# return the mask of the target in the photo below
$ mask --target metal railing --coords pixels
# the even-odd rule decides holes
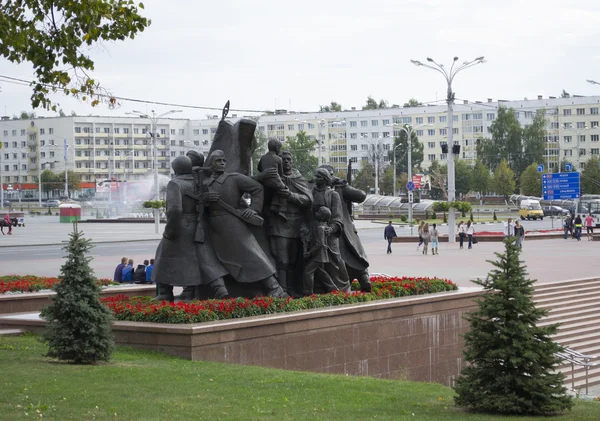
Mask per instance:
[[[571,376],[572,390],[576,393],[575,384],[575,379],[574,366],[585,366],[585,383],[586,395],[589,391],[588,388],[589,368],[600,365],[596,363],[591,363],[591,360],[598,359],[598,356],[590,356],[582,354],[578,352],[565,347],[564,351],[555,354],[564,361],[571,363]]]

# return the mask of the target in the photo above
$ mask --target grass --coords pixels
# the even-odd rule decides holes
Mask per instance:
[[[0,338],[0,365],[3,375],[0,381],[0,419],[19,420],[43,419],[60,420],[300,420],[308,419],[329,420],[440,420],[449,421],[504,420],[517,421],[542,419],[533,417],[505,417],[466,413],[454,407],[452,389],[435,384],[382,380],[372,378],[293,372],[255,367],[188,361],[156,353],[119,347],[111,363],[93,366],[80,366],[61,363],[42,357],[47,348],[32,335]],[[553,417],[552,421],[600,420],[600,403],[578,401],[571,413]]]

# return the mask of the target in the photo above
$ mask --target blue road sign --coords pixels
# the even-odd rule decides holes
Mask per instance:
[[[411,192],[415,189],[415,186],[413,182],[411,181],[409,181],[406,186],[407,190]]]
[[[565,166],[565,171],[567,172],[571,172],[572,170],[572,164],[568,163],[566,163]]]
[[[542,164],[538,165],[537,170],[538,173],[543,173],[544,171],[544,166],[545,165]]]
[[[580,172],[566,172],[564,173],[560,173],[542,174],[542,191],[544,200],[559,200],[580,199]]]

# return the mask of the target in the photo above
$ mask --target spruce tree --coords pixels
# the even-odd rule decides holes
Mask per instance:
[[[68,254],[66,262],[61,269],[61,282],[54,286],[55,296],[52,303],[41,311],[41,316],[48,321],[42,338],[49,346],[47,356],[78,364],[91,364],[101,361],[109,360],[114,349],[114,338],[111,328],[112,315],[106,306],[100,302],[100,293],[101,287],[97,285],[90,265],[91,257],[87,256],[92,247],[91,240],[83,238],[83,234],[74,222],[74,229],[70,236],[69,244],[64,247]]]
[[[485,280],[474,281],[487,291],[483,299],[478,300],[478,309],[468,314],[466,318],[470,323],[470,331],[465,334],[465,359],[468,363],[457,380],[455,403],[469,410],[492,413],[546,415],[555,414],[571,408],[572,400],[563,385],[563,374],[553,371],[561,361],[555,354],[564,349],[549,337],[557,331],[558,324],[539,328],[536,323],[547,314],[546,310],[536,308],[533,299],[533,280],[527,279],[526,268],[519,259],[520,251],[513,236],[505,241],[505,253],[496,253],[498,261],[491,262],[495,267]]]

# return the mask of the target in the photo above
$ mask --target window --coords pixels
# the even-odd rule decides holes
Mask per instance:
[[[585,115],[585,108],[577,108],[576,111],[577,115]]]
[[[50,154],[50,158],[53,158],[55,155],[56,154],[52,151],[48,154]]]
[[[44,135],[45,133],[45,129],[44,128],[40,128],[40,135]]]
[[[200,132],[200,130],[198,129],[194,129],[193,131],[193,135],[195,136],[199,136]]]
[[[429,129],[428,132],[428,136],[434,136],[435,134],[435,129]]]
[[[208,135],[208,131],[209,133],[208,129],[202,129],[202,134],[204,135]]]
[[[75,127],[75,133],[81,133],[81,127]]]
[[[105,134],[109,134],[110,132],[110,128],[106,127],[103,129],[103,131]]]
[[[45,152],[40,152],[40,156],[41,158],[45,158]]]
[[[211,134],[216,134],[216,132],[217,128],[214,127],[210,129]]]
[[[586,127],[586,126],[585,122],[578,122],[577,121],[576,126],[578,129],[582,129]]]
[[[175,146],[176,145],[176,141],[175,140],[171,140],[170,144],[171,146]]]
[[[579,142],[585,142],[586,140],[586,136],[584,135],[579,135]]]
[[[458,122],[459,120],[459,116],[457,115],[453,115],[453,122]]]
[[[357,127],[357,122],[355,121],[350,121],[350,127]]]
[[[4,130],[3,133],[3,134],[6,138],[8,135],[8,130]]]
[[[551,122],[550,127],[552,129],[559,129],[559,123],[557,122]]]
[[[591,121],[591,128],[597,128],[598,126],[598,121]]]
[[[170,132],[171,135],[175,135],[176,134],[176,130],[175,129],[171,129]]]
[[[382,122],[382,123],[384,126],[388,126],[390,124],[390,120],[388,119],[384,119]]]
[[[175,151],[171,151],[170,153],[171,157],[176,157],[176,152]]]
[[[288,130],[290,131],[294,131],[295,129],[295,125],[293,124],[288,124]]]
[[[516,111],[515,114],[515,118],[519,119],[520,117],[520,112]]]
[[[431,161],[435,161],[436,159],[436,155],[434,154],[428,154],[428,160]]]
[[[358,146],[356,145],[351,145],[351,149],[349,150],[353,151],[357,151],[358,150]]]
[[[429,124],[433,124],[435,121],[435,117],[429,117],[428,116],[427,121]]]
[[[390,132],[383,132],[383,137],[386,138],[390,137]]]
[[[446,136],[447,134],[447,130],[445,127],[444,129],[440,129],[439,134],[442,136]]]
[[[495,119],[495,113],[487,113],[486,116],[486,120],[489,121],[494,121]]]
[[[308,129],[314,129],[315,127],[316,126],[312,123],[308,123]]]
[[[416,130],[416,133],[418,137],[423,136],[424,131],[422,130]]]
[[[599,135],[597,134],[593,134],[595,135],[591,135],[591,141],[594,142],[598,142],[599,140]]]
[[[434,148],[435,146],[435,142],[428,142],[428,148]]]
[[[114,132],[115,134],[119,134],[120,132],[120,128],[114,128]]]
[[[362,144],[361,146],[361,150],[363,151],[367,151],[369,149],[367,144]]]
[[[123,128],[123,134],[129,134],[129,128]]]
[[[21,136],[23,136],[27,133],[26,132],[23,128],[21,131]]]
[[[371,120],[371,126],[376,127],[374,126],[378,126],[378,122],[379,124],[378,120]]]
[[[447,116],[439,116],[439,121],[440,123],[444,123],[447,122]]]
[[[591,107],[590,110],[590,114],[593,115],[598,115],[598,107]]]
[[[453,128],[453,134],[459,134],[459,129],[457,128]]]
[[[593,155],[599,155],[600,153],[600,149],[598,148],[593,148],[590,150],[590,154]]]
[[[183,135],[185,134],[185,130],[183,129],[179,129],[179,135]]]
[[[372,132],[371,135],[371,137],[375,139],[379,137],[379,133],[375,132]]]
[[[571,109],[564,109],[563,111],[563,115],[566,116],[570,116],[571,114]]]
[[[423,124],[423,117],[417,117],[416,120],[416,124]]]
[[[570,143],[572,140],[572,136],[563,136],[563,141],[566,143]]]
[[[139,128],[134,128],[133,131],[134,134],[139,134]]]
[[[586,154],[586,149],[579,149],[579,156],[585,156]]]
[[[570,156],[568,157],[572,156],[572,150],[564,150],[564,155],[565,157]]]
[[[532,118],[533,116],[533,112],[531,111],[525,111],[524,113],[524,117],[527,118]]]
[[[350,136],[351,139],[357,139],[358,135],[357,133],[351,133]]]
[[[366,127],[368,126],[368,122],[367,120],[363,120],[362,122],[361,120],[361,127]]]

